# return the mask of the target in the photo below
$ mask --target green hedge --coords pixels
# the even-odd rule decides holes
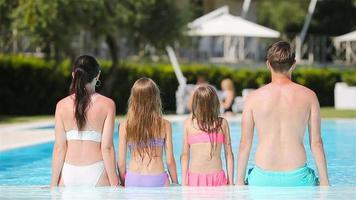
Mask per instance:
[[[50,114],[54,113],[55,105],[57,101],[67,95],[70,82],[70,66],[69,61],[65,61],[57,65],[53,62],[31,57],[0,55],[0,114],[5,115],[23,115]],[[173,69],[169,64],[141,63],[135,63],[123,62],[115,75],[114,91],[111,97],[116,102],[118,113],[126,113],[127,100],[130,94],[130,89],[133,84],[139,77],[146,76],[152,78],[161,88],[163,104],[166,112],[170,112],[175,110],[175,94],[178,84]],[[198,74],[204,75],[210,83],[219,88],[221,80],[225,78],[232,78],[236,88],[236,92],[240,95],[243,88],[257,88],[269,82],[270,80],[269,72],[264,69],[251,70],[247,69],[234,69],[222,66],[216,67],[197,64],[195,65],[183,66],[182,70],[189,83],[194,83]],[[342,80],[348,82],[349,84],[356,85],[356,71],[339,71],[335,69],[321,68],[302,68],[295,71],[293,78],[295,81],[310,88],[316,92],[322,106],[332,106],[334,102],[333,92],[335,83]],[[107,61],[99,61],[102,65],[102,81],[104,85],[108,75],[108,69],[111,63]]]

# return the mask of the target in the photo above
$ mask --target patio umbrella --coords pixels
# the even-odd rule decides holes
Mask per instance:
[[[206,17],[206,15],[199,18],[188,24],[188,35],[193,36],[200,36],[204,37],[209,36],[224,36],[224,60],[229,60],[230,58],[231,55],[233,60],[235,56],[228,52],[230,49],[228,47],[232,36],[244,37],[265,38],[277,38],[281,35],[279,32],[252,22],[240,17],[232,15],[226,12],[224,12],[211,17]],[[240,42],[240,50],[244,51],[242,44]],[[245,53],[244,52],[240,52],[240,55]]]
[[[188,34],[192,36],[237,36],[249,37],[272,38],[277,38],[281,35],[279,32],[252,22],[237,16],[232,15],[227,13],[219,16],[215,18],[197,24],[193,22],[188,25],[189,29]]]

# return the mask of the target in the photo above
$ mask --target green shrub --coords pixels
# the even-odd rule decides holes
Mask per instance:
[[[23,115],[46,114],[53,114],[55,109],[56,102],[67,95],[71,78],[70,62],[66,60],[56,66],[54,62],[32,57],[18,56],[0,55],[0,114],[5,115]],[[139,78],[145,76],[152,78],[158,85],[161,89],[163,105],[166,112],[175,111],[175,103],[176,105],[175,93],[178,86],[178,82],[176,78],[172,67],[168,64],[122,62],[120,68],[115,72],[114,90],[110,98],[114,99],[117,105],[117,112],[121,114],[126,112],[127,102],[133,83]],[[234,69],[222,66],[216,67],[198,64],[190,65],[182,66],[182,70],[189,83],[195,83],[198,75],[204,75],[210,84],[214,85],[219,89],[221,80],[225,78],[230,78],[233,80],[237,94],[240,95],[243,88],[257,88],[271,81],[269,72],[265,69],[249,70],[251,69]],[[334,102],[333,92],[335,83],[340,81],[344,81],[351,85],[356,85],[356,71],[338,71],[334,69],[306,68],[297,69],[293,74],[293,80],[315,91],[322,106],[332,106]],[[102,68],[102,75],[101,79],[104,86],[109,73],[110,61],[100,61]],[[98,88],[101,93],[102,87]]]
[[[67,87],[70,83],[70,77],[65,75],[59,70],[54,70],[53,62],[45,62],[44,60],[36,58],[35,59],[18,56],[0,56],[0,113],[3,114],[32,115],[37,114],[46,114],[54,112],[56,102],[67,94]]]
[[[356,73],[353,71],[348,71],[344,73],[343,73],[341,77],[342,81],[347,83],[350,86],[356,86]]]
[[[335,70],[329,69],[324,69],[309,68],[305,69],[297,69],[293,75],[293,78],[296,82],[309,88],[313,90],[317,95],[321,106],[330,106],[334,105],[334,87],[336,82],[340,82],[341,80],[341,73]]]

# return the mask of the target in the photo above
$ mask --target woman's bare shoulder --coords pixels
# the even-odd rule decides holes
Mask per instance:
[[[74,105],[73,104],[73,97],[74,96],[70,95],[66,97],[65,97],[58,101],[56,106],[58,110],[59,109],[62,109],[66,107]]]
[[[97,101],[100,103],[107,104],[109,106],[115,106],[115,102],[110,98],[100,94],[95,94],[97,95],[96,99],[97,98],[96,102]]]
[[[116,105],[114,101],[112,99],[100,94],[95,94],[92,101],[94,102],[94,107],[100,108],[99,109],[108,112],[106,113],[111,113],[116,111]]]

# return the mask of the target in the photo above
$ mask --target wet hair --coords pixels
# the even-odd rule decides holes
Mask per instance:
[[[284,41],[278,41],[270,46],[268,49],[267,54],[267,59],[269,62],[273,70],[276,72],[284,73],[289,71],[292,66],[295,62],[295,53],[293,49],[289,43]]]
[[[81,130],[85,126],[86,122],[86,110],[90,102],[90,94],[86,88],[86,84],[92,82],[95,77],[97,76],[100,71],[100,67],[98,63],[94,57],[87,55],[81,55],[75,60],[72,72],[73,72],[73,77],[70,88],[70,94],[75,94],[75,118],[78,129]]]
[[[135,146],[135,152],[137,152],[140,158],[143,160],[145,155],[148,155],[150,162],[156,149],[154,147],[152,141],[158,139],[162,137],[163,126],[162,113],[162,106],[160,94],[160,90],[154,81],[149,78],[144,77],[137,80],[134,84],[131,90],[131,94],[129,98],[128,104],[127,123],[126,129],[127,133],[127,139],[129,143]]]
[[[210,142],[212,146],[211,150],[216,149],[216,141],[214,141],[213,137],[210,137],[210,133],[218,133],[222,131],[222,119],[220,116],[220,103],[215,89],[211,85],[207,84],[203,84],[196,89],[193,95],[192,106],[192,119],[196,121],[199,129],[209,134]],[[210,152],[211,156],[212,156],[212,151]],[[194,126],[194,121],[193,124]]]

